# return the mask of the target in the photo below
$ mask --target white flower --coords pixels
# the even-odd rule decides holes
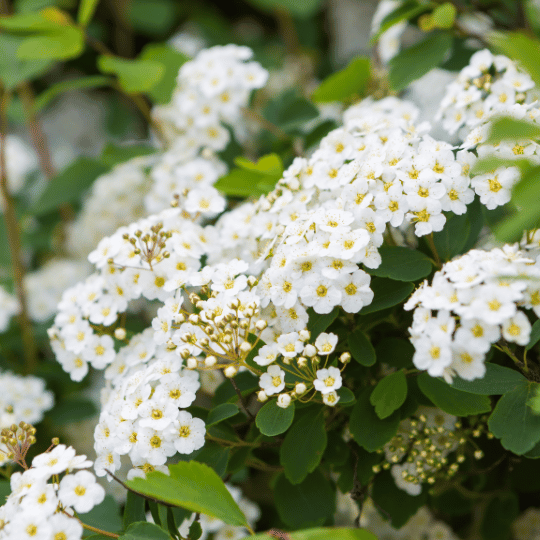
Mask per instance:
[[[298,355],[302,351],[304,347],[304,343],[299,339],[299,334],[296,332],[291,332],[293,333],[283,334],[278,337],[277,341],[276,346],[277,351],[287,358],[292,358]]]
[[[321,369],[316,371],[317,378],[313,382],[315,389],[319,391],[324,395],[334,391],[342,387],[342,380],[341,373],[339,369],[335,367],[328,367],[330,368]]]
[[[330,313],[334,307],[341,301],[342,296],[340,292],[336,287],[332,281],[321,276],[312,276],[306,279],[304,287],[300,290],[300,296],[303,302],[308,306],[312,306],[315,312],[322,314]]]
[[[285,372],[277,365],[271,365],[266,372],[260,377],[259,384],[261,388],[268,396],[279,393],[284,389],[285,385]]]
[[[527,345],[530,339],[531,325],[527,317],[522,311],[517,311],[516,314],[505,321],[502,326],[502,335],[507,341],[516,343],[521,346]]]
[[[277,358],[279,354],[278,348],[276,342],[269,345],[265,345],[259,349],[257,356],[254,357],[254,362],[261,366],[269,365],[274,362]]]
[[[77,519],[74,519],[59,513],[49,517],[48,523],[52,529],[50,539],[55,540],[59,539],[64,540],[80,540],[83,534],[83,530],[82,526]]]
[[[105,492],[103,488],[97,483],[94,475],[87,471],[80,471],[75,474],[67,474],[61,481],[59,486],[58,497],[64,506],[74,508],[77,513],[87,513],[95,506],[99,504],[104,500]]]
[[[192,415],[184,411],[181,411],[175,424],[175,430],[174,447],[179,453],[186,454],[190,454],[204,445],[206,432],[204,422],[198,418],[192,417]]]
[[[325,333],[320,333],[315,342],[319,354],[324,355],[328,355],[332,353],[335,349],[338,339],[337,335]]]
[[[60,444],[55,447],[49,452],[43,453],[33,458],[32,467],[39,471],[43,476],[45,478],[50,478],[52,475],[59,474],[67,470],[76,454],[75,450],[71,447]]]
[[[327,405],[332,407],[336,405],[339,401],[340,398],[337,393],[338,392],[332,391],[322,395],[323,403]]]

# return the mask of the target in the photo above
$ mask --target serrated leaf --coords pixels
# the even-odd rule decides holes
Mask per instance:
[[[401,407],[407,396],[407,383],[404,371],[400,370],[386,376],[378,382],[371,394],[370,399],[370,403],[375,407],[375,411],[378,417],[382,419],[389,417],[395,411]]]
[[[379,418],[370,402],[371,388],[366,388],[357,398],[357,402],[353,409],[350,417],[349,428],[354,439],[357,443],[368,451],[373,452],[378,449],[383,447],[396,434],[400,420],[400,416],[399,411],[396,411],[388,417],[384,419]]]
[[[364,306],[360,312],[361,315],[376,312],[399,304],[409,297],[414,289],[414,284],[408,282],[404,282],[383,278],[377,277],[371,281],[370,287],[374,293],[374,298],[370,305]]]
[[[412,82],[418,79],[443,62],[451,49],[452,41],[450,34],[441,32],[437,32],[418,43],[406,49],[394,57],[389,63],[390,70],[389,77],[392,88],[397,91],[403,90]]]
[[[508,368],[491,363],[486,363],[486,372],[484,377],[470,381],[464,380],[455,376],[451,386],[458,390],[481,395],[501,395],[513,390],[518,386],[523,384],[526,380],[524,376],[516,370]]]
[[[355,96],[364,96],[370,77],[370,61],[368,57],[361,56],[353,59],[345,68],[334,73],[325,79],[314,91],[311,96],[312,100],[316,102],[324,102],[345,101]]]
[[[351,333],[350,333],[347,339],[347,344],[349,351],[354,359],[360,364],[364,366],[372,366],[376,361],[376,357],[375,350],[366,334],[359,329],[358,329]]]
[[[236,526],[247,526],[247,520],[216,472],[206,465],[193,461],[169,465],[170,477],[157,471],[146,474],[146,479],[136,478],[126,482],[128,486],[140,493],[158,500],[195,512],[204,513],[221,520],[228,524]]]
[[[327,437],[324,418],[323,409],[317,411],[313,410],[305,413],[300,419],[296,421],[288,431],[280,448],[280,462],[283,467],[288,480],[293,484],[297,484],[303,481],[309,473],[313,472],[320,462],[327,444]]]
[[[419,388],[437,407],[450,414],[457,416],[466,416],[484,413],[491,411],[491,403],[488,396],[475,394],[458,390],[452,387],[442,380],[430,376],[423,371],[417,378]]]
[[[224,420],[234,416],[239,413],[239,408],[237,405],[229,403],[224,403],[219,405],[210,411],[206,420],[206,425],[209,426],[216,424]]]
[[[273,436],[281,434],[288,430],[292,423],[294,418],[295,406],[293,401],[287,408],[279,407],[274,399],[265,404],[258,412],[256,418],[256,425],[262,434],[268,436]]]
[[[388,247],[384,246],[379,249],[382,261],[379,267],[375,269],[367,269],[368,273],[375,276],[386,277],[394,280],[410,282],[420,279],[429,275],[432,270],[432,264],[429,258],[421,252],[413,249],[398,246],[394,247]]]
[[[119,540],[170,540],[169,535],[162,529],[153,523],[143,522],[137,522],[131,524],[123,535],[120,536]]]
[[[156,86],[162,78],[165,72],[165,66],[161,63],[154,60],[132,59],[126,59],[103,55],[98,58],[98,67],[102,72],[116,75],[122,88],[128,93],[132,93],[147,92]]]

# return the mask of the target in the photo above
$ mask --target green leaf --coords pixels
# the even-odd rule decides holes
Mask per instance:
[[[332,516],[335,510],[335,492],[332,486],[319,469],[317,469],[305,478],[302,483],[292,484],[283,473],[277,479],[274,489],[274,500],[276,508],[280,517],[286,524],[295,529],[315,525],[321,525]]]
[[[35,34],[25,38],[21,43],[17,50],[17,57],[22,60],[64,60],[80,56],[84,50],[85,44],[83,31],[79,28],[71,26],[61,26],[53,31]]]
[[[165,66],[161,63],[153,60],[131,59],[126,59],[103,55],[98,58],[98,67],[102,72],[116,75],[122,88],[128,93],[132,93],[147,92],[157,85],[162,78],[165,72]]]
[[[338,316],[340,311],[338,307],[335,307],[330,313],[326,314],[319,314],[315,312],[312,308],[308,308],[307,312],[309,316],[307,328],[311,333],[313,338],[317,337],[321,333],[326,331],[335,320]]]
[[[484,513],[481,525],[482,536],[484,540],[509,540],[512,536],[512,524],[519,514],[519,502],[515,493],[504,493],[498,494],[490,500]]]
[[[375,349],[377,358],[380,362],[399,369],[402,368],[409,368],[413,367],[412,359],[415,351],[414,347],[408,340],[390,337],[383,340],[378,344]]]
[[[478,395],[455,389],[442,380],[430,376],[423,371],[417,378],[419,388],[437,407],[450,414],[458,416],[466,416],[484,413],[491,411],[491,403],[488,396]]]
[[[522,208],[503,220],[494,228],[493,232],[496,238],[502,242],[508,242],[519,241],[523,235],[523,230],[528,229],[537,228],[540,224],[540,220],[538,214],[534,205],[529,205],[526,207]],[[533,191],[537,192],[536,196],[540,198],[540,184],[533,187]],[[534,196],[531,200],[535,200]]]
[[[392,476],[389,471],[384,471],[376,476],[373,485],[372,494],[372,498],[376,506],[382,510],[390,519],[390,523],[395,528],[401,528],[418,510],[422,506],[426,503],[426,488],[420,495],[412,496],[398,488]]]
[[[202,535],[202,529],[201,525],[199,521],[195,520],[191,525],[189,529],[188,535],[188,539],[186,540],[198,540]]]
[[[386,278],[381,278],[377,277],[371,281],[370,287],[374,293],[374,298],[371,304],[363,307],[359,314],[363,315],[379,311],[399,304],[409,297],[414,289],[414,283],[396,281]]]
[[[107,167],[111,167],[137,157],[146,156],[156,153],[156,149],[150,146],[139,144],[141,145],[127,145],[121,146],[110,143],[108,143],[105,147],[100,157],[100,161]]]
[[[197,462],[203,463],[211,467],[219,476],[223,477],[227,469],[231,449],[227,447],[223,447],[219,444],[211,441],[207,441],[201,450],[197,451],[196,458]]]
[[[54,61],[45,59],[37,60],[22,60],[17,57],[16,52],[24,38],[20,36],[4,34],[0,34],[0,50],[3,52],[0,55],[0,78],[4,86],[8,90],[12,90],[22,82],[31,80],[42,75],[50,69],[53,65]]]
[[[170,540],[169,535],[162,529],[153,523],[143,522],[137,522],[131,524],[123,535],[118,540]]]
[[[364,529],[340,528],[333,527],[331,528],[315,528],[292,532],[287,533],[291,540],[374,540],[378,539],[370,532]],[[262,533],[249,537],[251,540],[270,540],[268,533]]]
[[[525,346],[526,350],[530,350],[531,349],[537,344],[540,339],[540,320],[536,320],[532,326],[531,331],[529,343]]]
[[[145,520],[145,499],[142,497],[128,490],[127,495],[123,518],[123,528],[126,529],[133,523],[143,521]]]
[[[268,102],[264,109],[264,117],[270,122],[279,127],[287,133],[295,133],[302,132],[307,122],[319,116],[318,109],[309,101],[305,98],[299,95],[296,89],[292,89],[286,91],[272,100]]]
[[[314,15],[320,8],[322,0],[303,0],[299,2],[294,0],[247,0],[250,4],[265,11],[272,12],[276,10],[283,10],[291,14],[300,18],[305,18]]]
[[[146,92],[153,102],[157,104],[166,104],[170,102],[172,97],[173,92],[177,84],[177,76],[182,65],[190,59],[187,56],[165,44],[148,43],[141,52],[140,59],[143,60],[157,61],[165,67],[165,72],[161,78],[151,89]]]
[[[147,474],[146,479],[136,478],[126,482],[129,487],[142,494],[173,505],[195,512],[203,513],[221,520],[228,524],[236,526],[247,526],[247,520],[216,472],[206,465],[194,461],[184,462],[169,466],[170,476],[156,471]]]
[[[324,417],[324,411],[322,408],[317,411],[316,409],[308,411],[298,420],[293,425],[288,431],[280,448],[280,463],[284,468],[285,474],[290,482],[297,484],[303,481],[309,473],[313,472],[319,464],[326,448],[327,440]]]
[[[70,398],[65,398],[56,405],[52,411],[48,413],[48,418],[53,424],[58,426],[74,422],[78,422],[96,415],[98,411],[93,401],[86,398],[76,397],[68,397]]]
[[[140,33],[150,36],[158,36],[162,37],[172,32],[177,24],[178,20],[177,16],[179,3],[175,0],[130,0],[126,10],[125,10],[128,23],[133,29]]]
[[[433,240],[438,254],[442,261],[448,261],[458,254],[461,253],[469,238],[470,224],[467,214],[458,215],[450,214],[442,230],[433,234]]]
[[[55,7],[50,7],[35,13],[35,11],[0,17],[0,27],[9,32],[29,34],[40,32],[53,32],[71,22],[68,15]]]
[[[364,95],[370,78],[370,61],[368,57],[360,56],[353,59],[345,68],[334,73],[325,79],[314,91],[311,96],[311,99],[316,102],[323,102],[346,101],[354,97]]]
[[[402,21],[410,20],[431,9],[436,5],[432,2],[428,2],[424,4],[419,4],[417,1],[407,1],[391,12],[383,19],[377,32],[371,37],[370,44],[374,44],[385,31]]]
[[[56,97],[61,94],[68,91],[107,86],[111,85],[112,81],[110,78],[103,76],[97,75],[93,76],[83,77],[57,83],[51,86],[46,90],[39,94],[36,99],[34,105],[34,114],[40,111],[44,108]]]
[[[293,402],[286,408],[279,407],[274,399],[265,404],[258,412],[256,418],[256,425],[262,434],[268,436],[273,436],[281,434],[288,430],[292,424],[294,417],[295,407]]]
[[[538,139],[540,136],[540,126],[525,120],[520,120],[510,117],[500,117],[492,120],[490,132],[486,143],[492,144],[496,145],[502,141],[507,140],[519,141],[525,139]]]
[[[364,366],[372,366],[376,361],[376,357],[375,350],[366,334],[358,328],[354,332],[350,333],[347,339],[347,346],[353,358],[360,364]]]
[[[394,57],[389,63],[390,71],[389,77],[392,88],[396,91],[402,90],[415,80],[418,79],[443,62],[451,49],[452,43],[451,35],[443,32],[432,33],[429,37],[406,49]]]
[[[272,153],[262,157],[255,162],[249,160],[241,156],[236,158],[235,159],[235,164],[244,169],[256,172],[263,174],[281,177],[283,173],[283,162],[279,155]]]
[[[455,376],[451,386],[458,390],[481,395],[501,395],[511,391],[526,381],[525,377],[515,370],[511,369],[491,363],[486,363],[486,372],[484,377],[470,381],[464,380]]]
[[[275,176],[238,168],[232,170],[226,175],[220,178],[213,186],[226,195],[234,197],[257,197],[268,193],[274,189],[275,183],[279,180],[280,176]]]
[[[382,419],[387,418],[403,404],[407,396],[407,382],[404,370],[401,370],[386,376],[378,382],[370,397],[370,403],[375,407],[375,411],[378,417]]]
[[[239,408],[237,405],[229,403],[224,403],[219,405],[210,411],[206,420],[206,425],[209,426],[216,424],[226,419],[230,418],[234,416],[239,413]]]
[[[382,447],[396,435],[400,420],[399,410],[384,419],[379,418],[370,402],[370,396],[372,392],[372,388],[366,388],[357,398],[357,402],[352,411],[350,418],[349,428],[355,441],[369,452],[373,452]]]
[[[521,65],[529,74],[536,84],[540,86],[540,65],[539,61],[540,55],[540,42],[521,33],[515,32],[493,32],[488,35],[488,40],[492,45],[511,58],[518,61]]]
[[[348,405],[353,405],[356,401],[356,399],[353,392],[348,388],[342,386],[341,388],[337,390],[337,393],[339,397],[339,404],[343,406]]]
[[[92,184],[97,178],[109,170],[109,168],[98,161],[90,158],[82,157],[70,165],[48,183],[45,189],[37,201],[33,204],[32,208],[35,215],[43,215],[57,209],[64,204],[79,200],[82,195]]]
[[[119,505],[111,495],[106,495],[104,500],[87,513],[81,514],[84,523],[102,529],[112,532],[119,532],[122,528],[122,518],[121,518]]]
[[[446,2],[443,4],[438,6],[431,14],[432,20],[436,28],[446,29],[450,29],[454,24],[457,11],[455,6],[450,2]]]
[[[90,22],[94,14],[98,4],[100,0],[81,0],[79,6],[77,18],[78,23],[82,26],[87,26]]]
[[[372,275],[389,278],[394,280],[410,282],[426,277],[432,272],[432,264],[429,258],[421,252],[416,250],[404,247],[388,247],[384,246],[379,249],[382,261],[379,267],[375,269],[368,269],[368,272]]]

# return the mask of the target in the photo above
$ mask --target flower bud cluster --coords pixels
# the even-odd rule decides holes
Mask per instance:
[[[525,346],[529,341],[531,329],[530,317],[537,319],[540,315],[540,261],[514,246],[505,245],[502,249],[497,248],[490,251],[472,250],[466,254],[445,264],[441,270],[435,273],[431,285],[426,281],[415,291],[404,307],[408,310],[415,309],[413,323],[410,329],[411,341],[416,349],[412,360],[418,369],[425,370],[433,377],[443,376],[449,383],[456,374],[469,381],[485,375],[485,357],[492,345],[502,339],[509,343]]]
[[[3,428],[0,432],[0,460],[2,464],[8,461],[12,461],[22,466],[24,465],[27,452],[36,441],[35,435],[36,429],[31,425],[21,421],[19,425],[13,424],[8,428]]]
[[[55,442],[49,450],[35,457],[29,469],[23,460],[25,471],[13,473],[10,480],[11,492],[4,505],[0,507],[0,539],[5,540],[16,540],[36,538],[41,539],[55,539],[80,540],[83,535],[83,526],[74,514],[85,514],[104,500],[105,490],[97,484],[95,476],[87,470],[73,471],[88,468],[92,463],[83,455],[77,456],[73,448]],[[25,427],[18,429],[32,434],[27,437],[27,441],[34,440],[35,429]]]

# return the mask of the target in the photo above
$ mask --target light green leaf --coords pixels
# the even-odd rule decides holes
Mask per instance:
[[[278,476],[274,489],[274,499],[276,508],[280,517],[286,524],[295,529],[310,526],[321,525],[334,514],[336,500],[335,491],[330,483],[318,468],[298,484],[291,484],[284,474]]]
[[[98,58],[98,66],[101,71],[105,73],[115,74],[118,78],[121,86],[127,93],[132,93],[147,92],[157,85],[162,78],[165,72],[165,67],[162,63],[152,60],[130,59],[126,59],[103,55]]]
[[[90,22],[94,14],[98,4],[100,0],[80,0],[79,8],[77,18],[78,23],[83,26],[87,26]]]
[[[364,366],[372,366],[376,361],[376,357],[375,350],[367,335],[359,329],[354,330],[356,331],[350,333],[347,340],[347,344],[349,351],[354,359],[360,364]]]
[[[219,405],[210,411],[206,420],[206,425],[208,426],[216,424],[224,420],[234,416],[239,413],[239,408],[237,405],[229,403],[224,403]]]
[[[261,157],[257,162],[253,162],[241,156],[235,158],[235,164],[241,168],[247,170],[270,176],[281,178],[283,171],[283,163],[279,155],[272,153]]]
[[[418,79],[443,62],[446,58],[452,46],[452,39],[450,34],[440,32],[432,34],[428,37],[420,42],[406,49],[394,57],[389,63],[390,71],[389,77],[392,88],[397,91],[402,90],[415,80]]]
[[[46,90],[40,93],[37,97],[34,104],[34,113],[37,113],[47,106],[53,99],[63,93],[68,91],[107,86],[112,83],[112,79],[104,76],[97,75],[95,76],[88,76],[57,83],[51,86]]]
[[[314,91],[311,96],[312,100],[316,102],[323,102],[346,101],[353,97],[360,97],[364,95],[370,78],[370,61],[368,57],[359,56],[353,59],[345,68],[334,73],[325,79]]]
[[[349,428],[355,441],[369,452],[373,452],[382,447],[396,435],[400,420],[399,410],[384,419],[378,417],[370,401],[370,396],[372,392],[372,388],[366,388],[357,398],[357,402],[352,411],[350,418]]]
[[[382,419],[387,418],[403,404],[407,396],[407,383],[404,370],[400,370],[386,376],[378,382],[370,397],[370,403],[375,407],[375,411],[378,417]]]
[[[39,198],[33,205],[33,211],[35,215],[43,215],[57,209],[62,205],[68,203],[78,200],[82,195],[92,184],[98,177],[108,171],[109,168],[98,161],[90,158],[82,157],[70,165],[58,175],[50,181],[44,191]]]
[[[156,149],[150,146],[139,144],[131,144],[122,146],[109,143],[105,146],[99,160],[106,166],[111,167],[137,157],[148,156],[156,153]]]
[[[340,528],[333,527],[331,528],[315,528],[292,532],[287,533],[291,540],[373,540],[377,540],[376,536],[364,529]],[[270,540],[268,533],[261,533],[250,537],[250,540]]]
[[[220,178],[213,186],[226,195],[234,197],[258,197],[261,195],[269,193],[273,188],[279,177],[273,177],[269,175],[238,168],[232,170],[226,175]],[[274,178],[274,184],[270,184]]]
[[[504,394],[498,402],[488,421],[488,426],[495,437],[499,438],[504,448],[518,455],[524,454],[531,450],[540,440],[540,415],[535,414],[528,404],[529,400],[534,397],[538,387],[537,383],[526,381],[513,390]]]
[[[277,406],[276,401],[272,400],[265,404],[258,412],[256,418],[256,425],[263,435],[272,436],[281,434],[287,431],[292,424],[294,418],[295,408],[294,401],[286,408],[284,408]]]
[[[458,390],[452,387],[442,380],[430,376],[424,372],[418,376],[418,385],[421,390],[437,407],[450,414],[458,416],[468,416],[492,411],[491,410],[491,403],[488,396],[474,394]]]
[[[489,135],[486,143],[493,144],[497,144],[504,140],[519,141],[525,139],[536,139],[540,138],[540,125],[524,120],[520,120],[510,117],[500,117],[492,120],[492,123]]]
[[[170,540],[169,535],[162,529],[153,523],[143,522],[137,522],[131,524],[123,535],[120,536],[119,540]]]
[[[156,471],[147,474],[146,479],[138,478],[127,481],[127,485],[139,493],[176,506],[195,512],[203,513],[221,520],[228,524],[236,526],[246,526],[247,522],[244,515],[219,477],[214,470],[204,464],[192,461],[169,465],[170,476]]]
[[[382,310],[399,304],[405,300],[414,291],[414,284],[407,282],[402,282],[384,278],[376,278],[371,281],[370,287],[374,293],[374,298],[371,304],[363,307],[359,314],[363,315]]]
[[[327,437],[324,418],[323,409],[313,409],[308,411],[297,421],[293,425],[288,431],[280,448],[280,462],[283,466],[288,480],[293,484],[297,484],[303,481],[309,473],[313,472],[320,462],[327,444]]]
[[[476,161],[471,170],[471,174],[475,176],[482,174],[490,173],[501,167],[509,167],[514,166],[519,168],[523,173],[529,170],[532,162],[527,159],[516,159],[502,158],[491,155],[486,157],[481,158]]]
[[[518,386],[523,384],[527,380],[518,371],[491,363],[486,363],[486,372],[484,377],[470,381],[464,380],[455,376],[451,386],[458,390],[481,395],[501,395],[513,390]]]
[[[367,269],[368,273],[376,276],[389,278],[400,281],[415,281],[424,277],[430,274],[432,270],[432,264],[429,258],[421,252],[416,250],[404,247],[388,247],[384,246],[378,249],[382,259],[381,265],[375,269]]]
[[[299,1],[291,0],[248,0],[249,3],[256,7],[268,12],[273,12],[276,10],[283,10],[288,12],[291,14],[301,18],[305,18],[314,15],[320,8],[322,0],[303,0]]]
[[[457,12],[456,8],[453,3],[449,2],[445,2],[444,4],[438,6],[431,14],[432,20],[436,28],[449,29],[453,26]]]
[[[0,27],[8,32],[30,34],[40,32],[54,32],[63,26],[72,23],[68,15],[55,7],[50,7],[37,12],[33,11],[7,16],[0,17]]]
[[[83,31],[79,28],[71,26],[59,26],[57,30],[35,34],[25,38],[17,50],[17,57],[22,60],[34,60],[38,59],[49,60],[63,60],[80,56],[84,50],[85,44]]]
[[[540,339],[540,320],[536,320],[532,326],[529,343],[526,346],[526,350],[529,350],[533,348]]]

